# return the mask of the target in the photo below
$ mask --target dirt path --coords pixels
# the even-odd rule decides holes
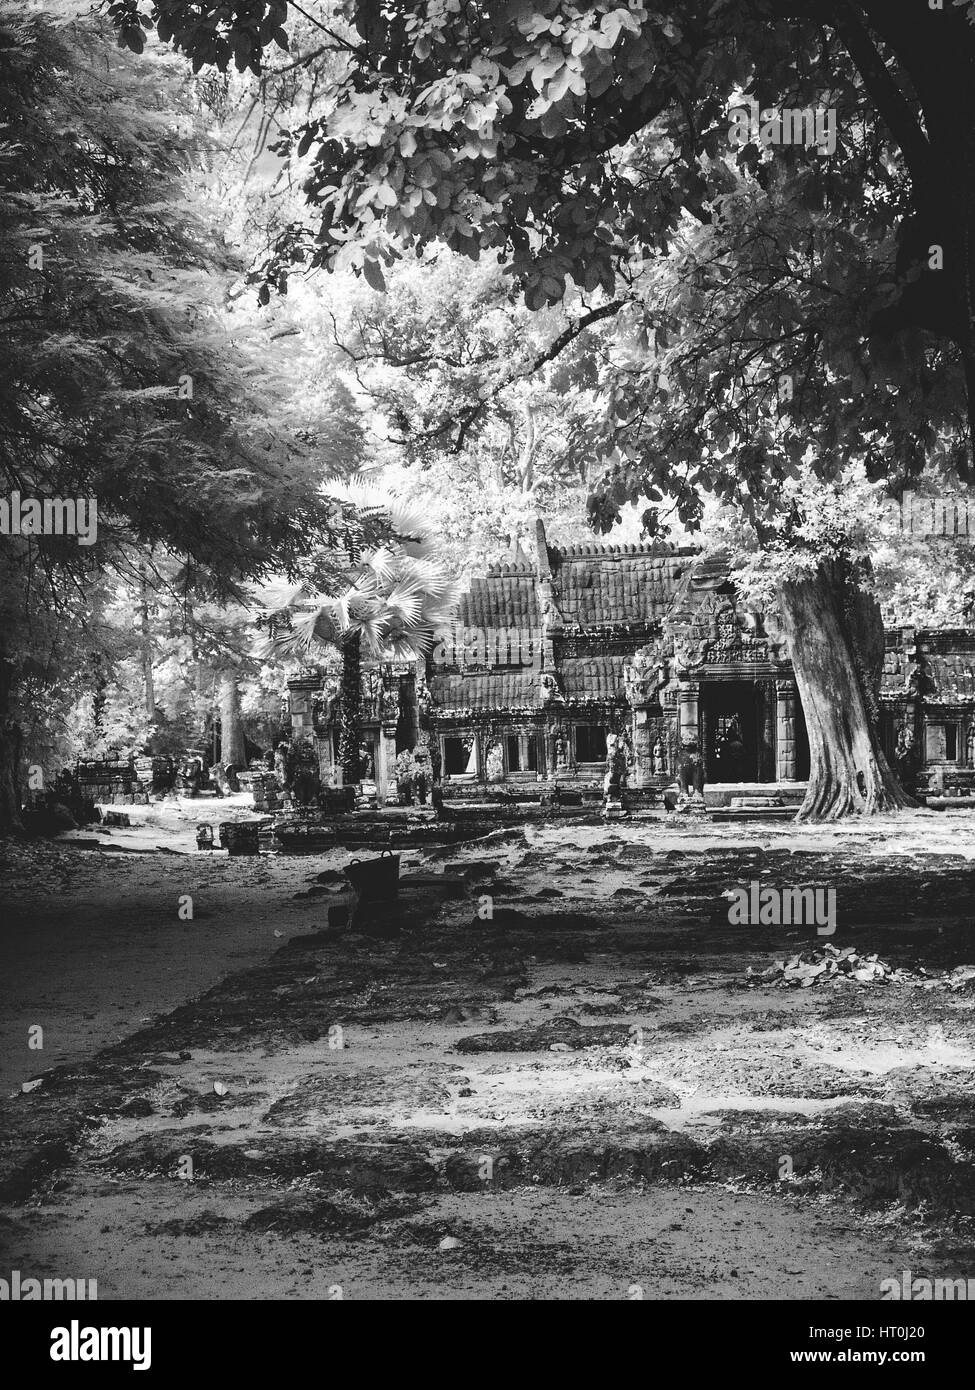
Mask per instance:
[[[43,1068],[86,1058],[135,1030],[146,1017],[167,1011],[214,984],[230,972],[264,959],[280,942],[273,932],[303,930],[308,914],[293,911],[291,872],[271,859],[230,861],[224,856],[197,856],[190,825],[166,825],[112,833],[101,852],[81,852],[62,845],[9,850],[4,868],[5,905],[0,933],[0,1095]],[[37,1024],[44,1028],[43,1053],[29,1049],[29,1029]],[[193,920],[180,920],[180,897],[193,898]],[[159,842],[174,850],[171,854],[125,853],[127,849],[147,850]]]
[[[350,856],[239,861],[155,854],[106,863],[108,856],[49,849],[44,880],[25,861],[13,873],[19,936],[4,938],[7,1040],[46,1010],[42,1068],[4,1049],[5,1075],[16,1080],[59,1062],[50,1035],[68,1063],[4,1105],[2,1262],[24,1271],[98,1278],[100,1297],[878,1298],[884,1277],[975,1275],[975,994],[948,973],[974,960],[972,823],[928,816],[852,832],[720,827],[721,833],[633,826],[516,831],[478,845],[414,856],[418,866],[466,875],[463,899],[428,887],[404,892],[404,931],[388,941],[323,928],[334,884],[316,880]],[[823,951],[814,928],[731,926],[727,891],[748,882],[833,885],[839,902],[836,947],[877,954],[900,973],[875,984],[828,977],[796,989],[748,976],[797,951]],[[210,915],[180,923],[174,905],[183,892]]]

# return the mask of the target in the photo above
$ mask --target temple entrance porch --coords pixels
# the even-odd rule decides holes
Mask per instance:
[[[697,683],[698,731],[708,784],[768,784],[805,781],[809,774],[809,744],[801,704],[794,680],[764,675],[749,679],[724,676],[703,678]]]
[[[767,782],[775,780],[774,729],[770,724],[768,682],[730,680],[717,682],[701,682],[701,730],[706,781],[711,782]]]

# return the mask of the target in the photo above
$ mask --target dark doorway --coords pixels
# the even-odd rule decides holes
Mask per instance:
[[[443,739],[443,772],[448,776],[463,775],[466,771],[469,759],[469,752],[462,737],[448,736]]]
[[[595,725],[576,725],[575,730],[575,755],[577,763],[605,762],[607,755],[607,746],[606,731],[604,727]]]
[[[769,759],[762,757],[762,737],[765,732],[765,693],[758,683],[747,681],[717,681],[702,683],[701,696],[706,776],[709,782],[751,782],[774,779],[767,766]]]

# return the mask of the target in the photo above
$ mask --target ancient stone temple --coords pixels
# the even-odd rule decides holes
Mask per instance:
[[[921,630],[906,628],[887,632],[882,691],[882,725],[885,750],[894,767],[902,767],[919,795],[975,791],[975,632],[963,629]]]
[[[418,716],[425,689],[423,673],[410,662],[375,663],[363,662],[361,717],[362,746],[366,755],[365,776],[375,782],[380,801],[391,795],[395,781],[395,762],[398,754],[415,747],[419,738]],[[341,781],[338,759],[339,740],[337,719],[339,690],[337,679],[326,680],[314,670],[289,682],[290,711],[295,741],[313,741],[317,750],[320,775],[323,786],[338,786]]]
[[[708,783],[797,783],[808,774],[808,746],[791,666],[781,642],[765,632],[760,615],[739,605],[723,564],[702,559],[698,551],[662,545],[551,547],[541,521],[537,523],[535,561],[518,552],[472,581],[453,628],[434,651],[430,687],[434,727],[441,743],[444,787],[457,789],[551,779],[567,786],[600,786],[606,765],[608,736],[620,736],[628,751],[630,789],[658,790],[673,783],[682,748],[699,746]]]
[[[809,771],[809,748],[802,707],[784,640],[758,612],[739,601],[724,560],[664,544],[552,546],[538,521],[534,558],[518,548],[471,581],[451,629],[441,634],[424,672],[408,664],[367,666],[363,673],[363,730],[381,800],[389,796],[396,756],[423,738],[448,799],[480,799],[502,794],[538,795],[547,786],[595,797],[603,785],[610,742],[617,739],[626,752],[628,797],[653,804],[673,784],[681,757],[694,748],[702,760],[708,801],[720,801],[743,789],[800,799]],[[881,719],[885,748],[894,766],[921,791],[975,785],[975,725],[975,633],[889,631],[882,689]],[[334,694],[314,675],[291,683],[295,735],[316,739],[325,785],[337,782]]]

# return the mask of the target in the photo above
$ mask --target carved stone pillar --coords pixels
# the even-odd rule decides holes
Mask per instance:
[[[781,780],[779,776],[776,750],[778,745],[777,732],[777,693],[770,682],[762,682],[759,689],[758,704],[759,726],[759,745],[757,751],[757,781],[762,782],[773,782]],[[793,746],[796,739],[793,733]]]
[[[389,800],[395,803],[397,796],[395,776],[396,744],[396,723],[382,723],[378,731],[375,772],[377,791],[377,798],[381,805]]]
[[[699,723],[700,735],[698,742],[706,781],[716,780],[713,754],[715,746],[714,728],[714,714],[712,708],[706,707],[700,711]]]
[[[333,728],[330,726],[316,737],[319,760],[319,768],[322,785],[326,787],[332,787],[340,785],[340,779],[335,754]]]
[[[638,708],[633,713],[632,737],[633,741],[634,765],[633,781],[635,787],[642,787],[649,784],[653,771],[652,753],[654,740],[654,729],[646,708]]]
[[[700,680],[680,679],[678,686],[679,718],[679,735],[682,743],[692,742],[701,744],[700,720]]]
[[[540,772],[545,778],[550,779],[554,777],[556,768],[555,736],[555,730],[551,725],[547,725],[539,731],[540,763]]]
[[[295,742],[311,739],[313,732],[313,715],[312,710],[313,698],[322,689],[322,679],[317,676],[303,676],[288,682],[289,700],[289,709],[292,727],[292,736]]]
[[[536,765],[534,771],[536,780],[543,780],[546,774],[546,768],[545,751],[543,730],[538,725],[534,725],[529,729],[528,736],[529,740],[534,739],[535,755],[535,761]]]
[[[796,781],[796,732],[797,688],[795,682],[790,678],[776,679],[776,772],[778,781]]]

